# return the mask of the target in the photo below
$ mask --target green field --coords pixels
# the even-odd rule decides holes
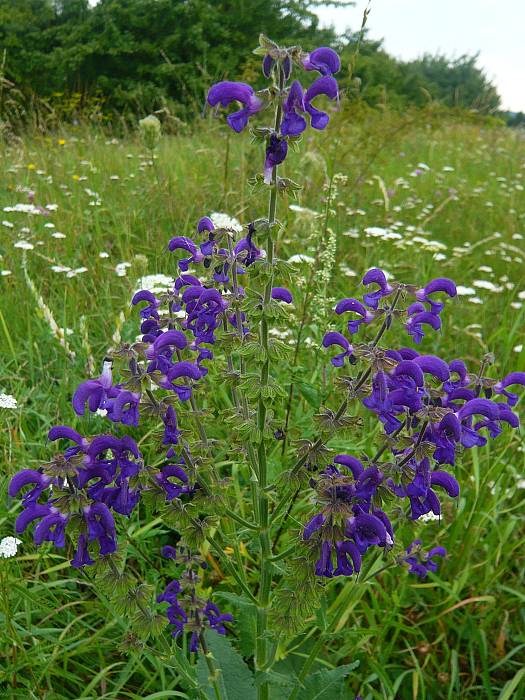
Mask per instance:
[[[60,422],[88,431],[104,430],[102,418],[76,418],[69,402],[77,384],[91,374],[96,376],[107,349],[134,339],[138,329],[128,301],[144,275],[175,275],[176,264],[167,251],[167,241],[174,235],[192,235],[199,217],[222,211],[245,223],[265,213],[263,197],[252,194],[247,180],[261,170],[260,152],[246,135],[236,139],[210,117],[191,131],[164,136],[153,161],[135,133],[118,138],[80,125],[53,136],[28,136],[0,146],[0,392],[15,396],[18,409],[0,408],[0,538],[11,535],[20,504],[5,499],[8,478],[20,468],[36,468],[53,453],[45,438],[49,427]],[[291,153],[282,171],[304,185],[296,202],[281,198],[277,215],[284,224],[276,254],[295,265],[290,287],[296,298],[311,298],[297,364],[300,372],[290,426],[293,438],[304,437],[311,416],[325,397],[330,357],[319,349],[336,300],[356,293],[361,277],[370,266],[381,266],[394,278],[421,286],[435,276],[448,276],[461,286],[459,296],[447,305],[443,331],[429,335],[422,347],[450,360],[462,356],[474,370],[486,353],[495,353],[494,378],[525,367],[525,134],[471,118],[417,111],[402,116],[358,108],[337,115],[330,133],[308,136],[299,153]],[[506,431],[488,448],[468,450],[455,471],[463,491],[457,505],[447,501],[442,522],[404,523],[398,534],[406,544],[419,534],[427,545],[443,544],[450,553],[437,574],[420,583],[399,566],[361,584],[334,578],[327,587],[331,610],[343,603],[345,612],[317,660],[318,667],[361,661],[348,682],[348,699],[358,692],[365,698],[508,700],[525,697],[525,598],[523,585],[525,453],[519,431]],[[51,545],[36,549],[27,530],[17,557],[0,561],[0,698],[155,698],[186,697],[161,645],[148,646],[142,654],[124,655],[119,649],[129,622]],[[166,530],[136,513],[119,527],[136,577],[153,584],[160,539]],[[310,618],[291,661],[300,664],[322,622],[322,616]],[[374,437],[364,434],[335,445],[374,453]],[[45,215],[15,209],[29,203],[29,191],[34,192],[34,205],[47,208]],[[307,495],[294,512],[294,528],[307,504]],[[295,330],[283,338],[294,343]]]

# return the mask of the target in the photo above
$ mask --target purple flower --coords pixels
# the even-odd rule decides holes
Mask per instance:
[[[163,445],[177,445],[179,441],[179,438],[182,433],[178,428],[177,421],[177,416],[173,406],[169,405],[163,418],[164,430]]]
[[[330,76],[326,75],[317,79],[307,90],[304,97],[304,102],[305,110],[309,113],[311,120],[311,126],[316,129],[322,130],[326,127],[329,121],[328,114],[315,108],[311,103],[318,95],[326,95],[329,99],[333,100],[338,98],[338,86],[336,80]]]
[[[421,547],[422,543],[420,539],[416,539],[406,548],[406,555],[403,560],[409,567],[409,572],[417,576],[422,579],[426,578],[429,571],[435,573],[439,565],[431,559],[434,557],[439,557],[444,558],[447,554],[446,549],[440,546],[434,547],[428,552],[424,552]]]
[[[374,284],[378,284],[379,289],[373,292],[366,293],[363,298],[365,304],[371,308],[377,309],[379,301],[393,292],[393,287],[387,283],[386,277],[383,271],[377,268],[371,268],[365,275],[362,280],[362,285],[367,286]]]
[[[272,133],[270,137],[269,142],[266,148],[266,155],[264,167],[264,181],[267,185],[271,183],[272,175],[274,168],[285,160],[288,150],[288,145],[286,140],[278,137],[275,133]]]
[[[525,372],[513,372],[509,374],[502,380],[495,385],[494,389],[495,393],[503,395],[507,398],[508,405],[515,406],[518,400],[518,396],[505,390],[508,386],[517,385],[525,386]]]
[[[317,71],[324,76],[331,75],[338,72],[340,69],[341,63],[338,54],[332,49],[328,47],[321,47],[316,49],[302,58],[303,67],[308,71]]]
[[[358,332],[360,325],[364,323],[367,324],[373,320],[374,316],[371,312],[367,310],[363,304],[356,299],[352,298],[345,298],[338,303],[334,311],[339,315],[343,313],[350,312],[355,313],[362,318],[348,322],[348,332],[353,335]]]
[[[292,83],[288,96],[283,104],[283,112],[284,116],[280,126],[280,131],[283,136],[299,136],[306,128],[306,119],[298,112],[304,112],[305,110],[303,89],[297,80]]]
[[[147,290],[141,290],[134,294],[131,303],[135,305],[143,301],[147,301],[147,305],[140,310],[140,315],[143,319],[147,319],[151,317],[158,319],[159,317],[158,310],[160,303],[153,293]]]
[[[223,81],[212,86],[208,92],[207,101],[213,108],[219,104],[224,108],[228,106],[235,101],[243,105],[242,109],[227,116],[227,121],[230,127],[239,134],[247,125],[250,117],[262,109],[263,104],[261,100],[256,96],[252,87],[242,82],[237,82]]]
[[[323,341],[323,347],[327,348],[333,345],[337,345],[343,348],[343,352],[335,356],[331,359],[331,363],[336,367],[340,367],[344,365],[345,358],[348,357],[349,359],[353,357],[353,348],[345,336],[338,332],[333,331],[325,334]]]
[[[170,464],[161,468],[160,472],[157,476],[157,481],[162,488],[166,491],[166,500],[171,501],[176,498],[180,498],[183,493],[188,493],[192,490],[189,486],[189,479],[184,469],[184,463],[182,460],[177,464]],[[171,481],[171,479],[176,479],[176,481]]]
[[[450,297],[455,297],[457,293],[456,287],[454,282],[448,278],[436,278],[430,282],[423,288],[416,291],[416,298],[420,301],[430,304],[431,312],[438,315],[445,305],[443,303],[434,301],[430,298],[433,294],[441,292],[445,293]]]
[[[446,362],[435,356],[431,355],[420,355],[413,360],[422,370],[425,373],[431,374],[433,376],[440,382],[444,382],[448,380],[450,376],[449,368]]]
[[[305,526],[303,532],[303,539],[306,540],[310,539],[314,532],[317,532],[323,525],[325,521],[325,516],[321,513],[319,513],[314,516],[311,519]]]
[[[72,401],[73,408],[78,415],[84,416],[86,401],[90,412],[96,412],[98,408],[102,408],[112,384],[112,362],[106,359],[103,364],[103,369],[99,378],[86,381],[78,386],[74,394]]]
[[[420,305],[417,303],[410,306],[407,311],[409,317],[405,327],[409,335],[411,335],[415,343],[419,344],[425,335],[422,328],[423,325],[431,326],[435,330],[441,330],[441,321],[440,317],[431,312],[418,310]]]
[[[281,287],[273,287],[271,294],[272,299],[282,301],[288,304],[292,304],[293,298],[291,293],[288,289]]]
[[[172,238],[169,242],[168,247],[171,252],[180,249],[185,250],[189,253],[191,257],[179,260],[178,265],[181,271],[185,272],[188,270],[190,263],[198,263],[202,262],[204,256],[193,241],[190,238],[182,236]]]

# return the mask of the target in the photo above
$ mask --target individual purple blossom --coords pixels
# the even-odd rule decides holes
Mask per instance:
[[[306,128],[307,124],[305,118],[298,112],[304,112],[305,110],[303,89],[297,80],[292,83],[287,97],[283,104],[283,118],[280,127],[281,135],[295,137],[300,135]]]
[[[374,315],[360,302],[356,299],[352,298],[346,298],[340,301],[339,301],[335,308],[335,312],[339,315],[348,312],[355,313],[362,318],[355,320],[348,321],[348,330],[351,335],[357,333],[361,324],[368,324],[374,319]]]
[[[378,268],[371,268],[365,275],[362,280],[363,286],[368,286],[375,283],[379,288],[373,292],[368,292],[363,296],[363,300],[366,305],[375,310],[376,310],[381,299],[389,295],[393,292],[393,287],[388,283],[384,272]]]
[[[416,299],[429,304],[431,312],[435,314],[439,314],[445,305],[441,302],[437,302],[432,299],[431,296],[437,293],[442,292],[446,294],[450,297],[455,297],[457,294],[456,284],[448,278],[435,278],[423,288],[416,291]]]
[[[525,372],[521,372],[512,372],[494,386],[494,390],[496,394],[501,394],[507,398],[508,405],[512,407],[516,405],[518,401],[518,396],[515,394],[507,391],[507,387],[517,385],[525,386]]]
[[[186,272],[188,269],[190,264],[203,262],[202,261],[204,257],[202,253],[190,238],[183,236],[179,236],[172,238],[169,242],[168,247],[171,252],[181,249],[190,253],[190,257],[178,261],[178,265],[182,272]]]
[[[136,305],[141,302],[146,301],[148,304],[140,309],[140,318],[147,319],[151,317],[157,319],[159,318],[158,309],[160,305],[160,302],[152,292],[148,290],[141,290],[135,293],[131,301],[132,305]]]
[[[328,47],[321,47],[316,49],[302,58],[303,67],[308,71],[317,71],[324,76],[336,73],[340,70],[341,63],[338,54],[332,49]]]
[[[272,299],[285,302],[285,303],[290,304],[293,302],[293,297],[291,293],[288,289],[281,287],[273,287],[271,294]]]
[[[156,478],[158,483],[166,493],[166,498],[168,502],[180,497],[180,496],[191,492],[191,488],[189,485],[189,478],[184,468],[185,464],[182,459],[178,464],[169,464],[161,467],[160,471]]]
[[[275,133],[272,133],[269,138],[269,142],[266,148],[266,155],[264,167],[264,181],[267,185],[271,183],[272,175],[275,167],[283,162],[286,158],[288,150],[288,145],[286,140],[278,137]]]
[[[320,95],[324,95],[333,100],[337,99],[339,94],[336,80],[330,76],[326,75],[317,79],[307,90],[304,96],[304,107],[306,112],[310,115],[311,125],[313,128],[321,130],[325,128],[329,122],[329,118],[328,114],[316,108],[312,105],[312,101]]]
[[[442,558],[446,557],[447,553],[446,548],[439,546],[435,547],[427,552],[423,551],[422,546],[422,540],[416,539],[406,548],[406,555],[402,561],[408,565],[408,571],[422,579],[426,578],[429,572],[435,573],[438,568],[438,563],[432,560],[435,556]]]
[[[264,103],[255,94],[253,88],[245,83],[237,82],[224,81],[216,84],[211,87],[208,93],[207,100],[210,105],[214,107],[220,104],[223,108],[227,107],[233,102],[238,102],[243,105],[242,109],[227,116],[227,122],[233,130],[239,133],[247,126],[250,117],[262,109]]]
[[[408,333],[413,339],[416,344],[420,343],[424,336],[423,325],[427,325],[436,330],[441,330],[441,320],[439,316],[435,314],[425,310],[425,308],[420,302],[416,302],[408,307],[407,312],[408,319],[405,327]]]
[[[105,360],[103,364],[103,369],[101,375],[96,379],[92,379],[82,383],[78,386],[73,396],[72,403],[74,410],[78,415],[83,416],[85,411],[85,405],[87,401],[90,412],[96,412],[98,408],[103,408],[104,403],[108,395],[108,391],[112,386],[112,364],[111,360]]]
[[[344,351],[331,358],[331,363],[336,367],[344,366],[345,358],[349,357],[350,362],[353,357],[353,348],[345,336],[337,331],[332,331],[327,333],[326,333],[323,339],[323,347],[327,348],[336,345],[342,348]]]

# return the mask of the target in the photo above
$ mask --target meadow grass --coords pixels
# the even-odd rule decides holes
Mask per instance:
[[[168,256],[166,245],[172,235],[191,235],[200,216],[221,210],[246,222],[264,212],[263,197],[252,193],[246,180],[261,169],[249,138],[232,139],[221,125],[210,123],[192,133],[164,137],[153,159],[133,133],[119,139],[86,127],[71,128],[52,137],[27,136],[2,147],[2,178],[0,192],[0,391],[17,397],[18,410],[1,409],[0,537],[10,535],[19,506],[5,498],[8,479],[18,468],[36,467],[51,455],[45,436],[51,424],[64,423],[92,431],[103,430],[102,418],[77,419],[69,405],[73,389],[90,373],[97,374],[105,352],[120,341],[135,338],[128,300],[144,274],[175,274],[175,261]],[[281,259],[307,254],[314,262],[294,262],[291,291],[309,299],[301,348],[297,355],[296,407],[289,416],[291,437],[303,437],[332,380],[320,345],[335,299],[353,294],[365,270],[377,264],[397,279],[422,284],[438,274],[453,278],[462,294],[448,306],[443,332],[424,339],[422,348],[448,358],[463,357],[476,369],[485,353],[495,353],[494,376],[525,368],[525,139],[523,133],[471,120],[418,111],[401,116],[357,109],[338,115],[329,137],[316,133],[284,164],[287,175],[305,184],[297,202],[280,199],[278,215],[285,225],[276,249]],[[506,700],[525,697],[525,628],[523,575],[525,454],[520,437],[507,431],[489,447],[468,451],[456,471],[463,491],[458,504],[447,503],[442,521],[403,525],[398,536],[407,544],[418,533],[427,545],[443,544],[450,555],[437,574],[420,583],[398,567],[358,584],[337,579],[328,583],[330,609],[341,613],[335,633],[314,663],[319,667],[361,661],[349,682],[348,697],[426,699],[480,698]],[[35,548],[26,535],[16,558],[0,561],[0,697],[27,698],[187,698],[163,647],[147,646],[142,654],[123,655],[119,649],[130,623],[98,594],[89,575],[71,570],[68,562],[55,548]],[[135,513],[120,533],[128,548],[128,563],[140,579],[155,584],[154,570],[160,540],[168,528]],[[290,658],[279,667],[283,673],[304,661],[326,616],[322,610],[297,639]],[[334,447],[373,452],[373,435],[365,434],[334,442]],[[4,209],[28,202],[28,190],[35,192],[35,205],[51,205],[47,216]],[[295,528],[308,508],[306,498],[294,512],[290,527]],[[332,240],[336,251],[323,252],[327,239]],[[322,290],[309,298],[313,279]],[[60,330],[50,330],[50,313]]]

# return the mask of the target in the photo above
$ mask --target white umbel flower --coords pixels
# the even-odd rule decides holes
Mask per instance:
[[[18,407],[16,398],[10,394],[0,393],[0,408],[11,409],[15,409]]]
[[[4,538],[0,542],[0,558],[9,558],[14,557],[17,553],[18,545],[22,544],[20,540],[15,537],[9,536]]]

